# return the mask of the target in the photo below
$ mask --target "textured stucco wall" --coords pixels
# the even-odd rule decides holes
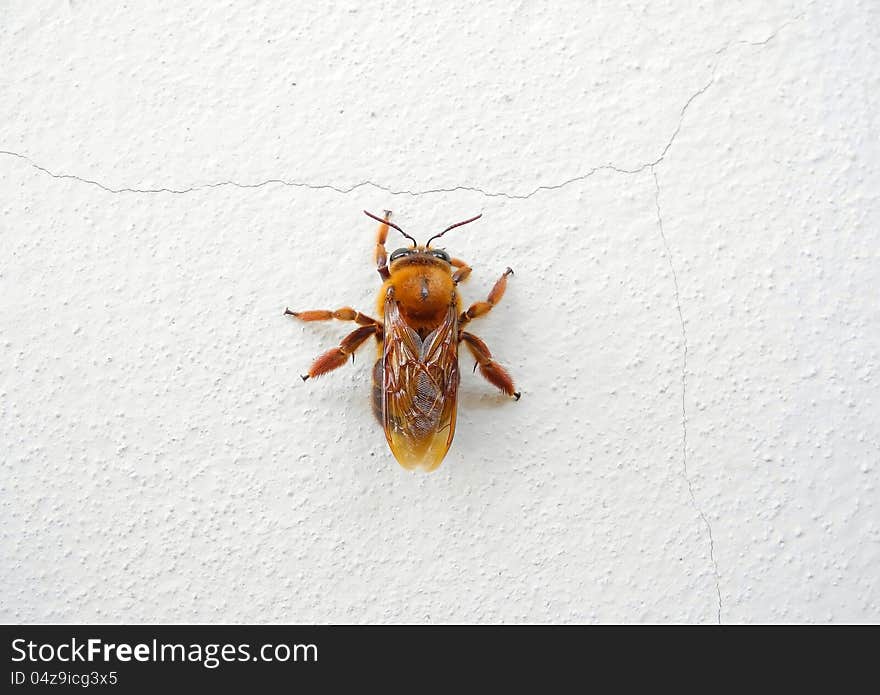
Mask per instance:
[[[877,503],[880,336],[878,74],[877,2],[642,4],[423,3],[131,3],[4,2],[0,8],[0,412],[2,536],[0,618],[7,621],[880,621],[880,528]],[[474,327],[516,378],[524,398],[508,403],[464,365],[458,432],[447,462],[433,475],[409,474],[394,463],[368,408],[370,353],[332,376],[304,384],[296,375],[347,331],[345,324],[301,326],[281,316],[284,307],[373,309],[378,280],[371,261],[374,225],[360,210],[387,208],[418,237],[482,210],[482,221],[449,234],[447,247],[474,265],[465,300],[481,299],[507,264],[517,270],[502,305]]]

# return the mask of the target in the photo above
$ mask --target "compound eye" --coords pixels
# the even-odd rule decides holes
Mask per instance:
[[[441,259],[448,263],[451,261],[449,254],[442,250],[432,250],[431,253],[434,257]]]
[[[392,262],[406,256],[410,255],[410,249],[404,248],[399,248],[392,253],[390,257],[390,261]]]

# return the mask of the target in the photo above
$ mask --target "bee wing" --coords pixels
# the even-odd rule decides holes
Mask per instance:
[[[386,300],[384,310],[384,327],[382,406],[383,427],[392,452],[400,464],[408,469],[419,468],[429,471],[439,466],[451,444],[455,430],[457,394],[460,376],[458,365],[458,314],[452,305],[442,323],[423,340],[406,322],[400,313],[397,303],[390,295]]]

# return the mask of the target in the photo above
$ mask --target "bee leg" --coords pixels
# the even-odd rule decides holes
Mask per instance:
[[[380,326],[378,321],[349,307],[344,307],[334,311],[324,310],[319,310],[296,312],[290,310],[289,308],[284,311],[285,315],[291,315],[300,320],[308,322],[335,319],[346,321],[354,321],[362,326]]]
[[[490,351],[484,341],[469,332],[464,331],[460,332],[460,341],[464,342],[475,359],[483,377],[507,395],[519,400],[521,396],[520,392],[514,390],[513,380],[505,369],[493,359]]]
[[[473,303],[467,311],[463,312],[459,320],[460,325],[464,325],[473,319],[487,314],[502,298],[506,289],[507,281],[507,277],[513,274],[513,269],[507,268],[500,278],[496,282],[489,294],[486,301]]]
[[[380,327],[376,325],[369,325],[359,327],[344,338],[338,346],[322,354],[314,360],[307,374],[301,376],[304,381],[309,378],[316,377],[331,371],[345,364],[349,356],[353,356],[356,350],[371,336],[380,335]]]
[[[453,274],[453,282],[457,284],[467,279],[472,272],[472,268],[463,260],[456,258],[452,258],[450,262],[452,266],[459,269]]]
[[[378,228],[375,252],[375,259],[378,271],[383,280],[389,279],[390,275],[387,265],[387,254],[385,246],[389,229],[388,224],[381,223]],[[392,214],[390,210],[384,210],[384,216],[385,220],[389,220]]]

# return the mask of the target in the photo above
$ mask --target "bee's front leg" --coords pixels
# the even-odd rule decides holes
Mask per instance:
[[[291,315],[300,320],[307,322],[329,320],[334,319],[346,321],[353,321],[363,326],[375,325],[377,326],[381,325],[377,320],[361,313],[349,307],[344,307],[333,311],[327,310],[315,310],[295,312],[287,308],[284,313],[286,315]]]
[[[456,285],[466,280],[470,275],[473,269],[464,261],[457,258],[452,258],[449,263],[457,269],[453,276],[453,281]]]
[[[376,268],[383,280],[387,280],[390,276],[390,272],[387,266],[387,254],[385,246],[389,229],[389,225],[385,223],[381,223],[377,232],[377,236],[375,254]],[[390,220],[392,213],[390,210],[384,210],[384,216],[385,220]]]

